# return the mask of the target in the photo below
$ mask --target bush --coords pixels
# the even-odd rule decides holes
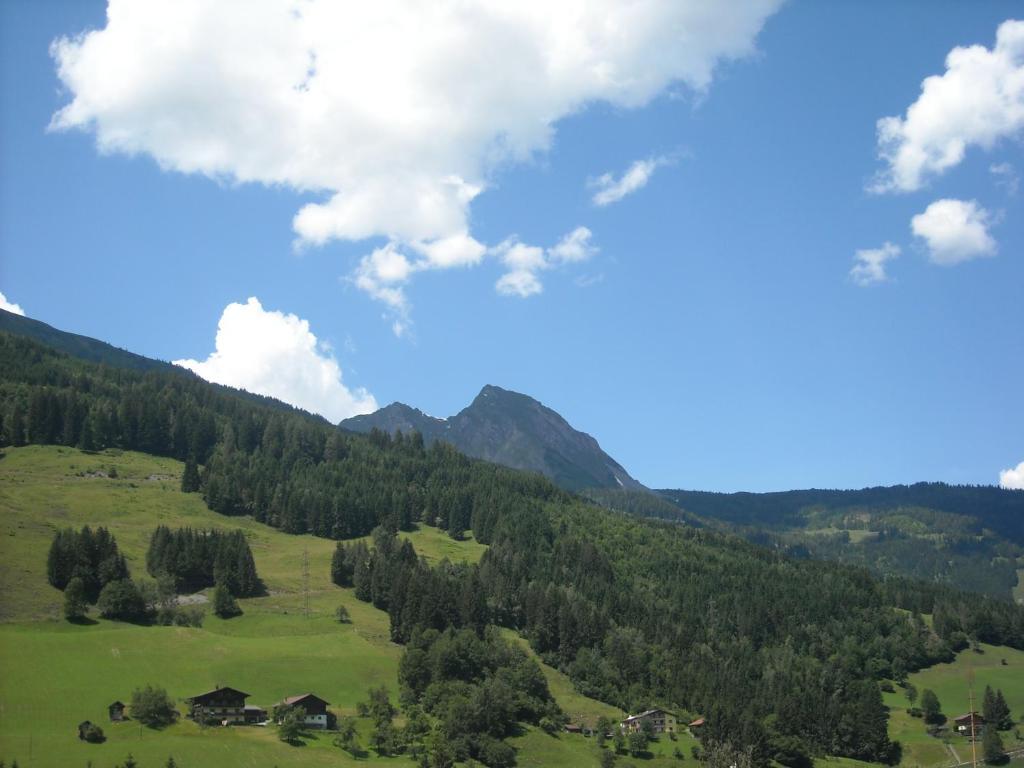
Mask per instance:
[[[90,723],[82,728],[80,732],[80,738],[89,743],[101,743],[105,741],[105,736],[103,730],[96,724]]]
[[[143,689],[135,689],[132,695],[131,702],[131,714],[134,719],[152,728],[157,728],[169,725],[177,719],[178,714],[173,701],[169,696],[165,689],[147,684]]]
[[[84,582],[78,577],[74,577],[68,583],[64,592],[64,615],[67,620],[72,622],[81,621],[86,615],[88,607]]]
[[[339,605],[336,610],[336,618],[339,623],[350,623],[351,621],[350,615],[348,609],[343,605]]]
[[[102,590],[97,603],[101,615],[105,618],[127,621],[139,621],[145,619],[147,615],[147,608],[145,600],[135,583],[130,578],[109,582]]]

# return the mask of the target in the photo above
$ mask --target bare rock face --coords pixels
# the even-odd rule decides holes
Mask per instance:
[[[401,403],[394,403],[372,414],[356,417],[340,422],[342,428],[358,432],[368,432],[374,428],[391,433],[416,430],[422,434],[426,442],[445,440],[467,455],[519,469],[543,473],[563,488],[575,491],[587,488],[643,488],[621,465],[605,453],[593,437],[575,429],[556,412],[528,396],[487,384],[468,407],[449,419],[438,419]]]

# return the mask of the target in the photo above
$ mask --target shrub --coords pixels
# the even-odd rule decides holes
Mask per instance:
[[[173,723],[178,715],[173,702],[167,693],[165,689],[147,684],[143,689],[135,689],[132,695],[131,702],[131,714],[134,719],[152,728],[159,728]]]
[[[110,582],[102,589],[97,602],[101,615],[105,618],[127,621],[138,621],[146,618],[147,608],[145,600],[134,582],[129,578]]]
[[[101,743],[105,741],[105,736],[103,730],[96,724],[90,723],[90,724],[82,728],[80,734],[81,739],[89,743]]]

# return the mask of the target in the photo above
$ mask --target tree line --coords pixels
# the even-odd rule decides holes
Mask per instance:
[[[232,596],[240,597],[256,596],[264,593],[264,587],[257,573],[252,553],[243,531],[239,530],[228,532],[182,528],[174,530],[162,525],[156,528],[151,536],[146,556],[147,571],[154,577],[165,575],[172,577],[177,593],[194,592],[222,583]]]

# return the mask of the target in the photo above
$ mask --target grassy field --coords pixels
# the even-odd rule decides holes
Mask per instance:
[[[1002,647],[983,645],[980,653],[969,650],[960,653],[952,663],[938,665],[911,675],[909,679],[920,693],[926,689],[932,689],[938,697],[944,713],[950,720],[969,711],[968,684],[969,675],[973,672],[976,702],[975,707],[980,712],[980,699],[987,684],[1002,690],[1013,715],[1018,721],[1024,714],[1024,652]],[[962,761],[971,760],[971,745],[966,739],[953,735],[940,739],[928,735],[922,720],[906,714],[908,704],[903,690],[897,687],[896,692],[884,694],[885,702],[890,709],[890,737],[900,740],[904,747],[903,764],[909,766],[951,765],[954,759],[947,745],[951,745]],[[1024,742],[1017,742],[1013,731],[1001,733],[1007,749],[1024,746]]]
[[[395,691],[400,647],[389,642],[387,616],[328,581],[333,541],[284,534],[246,518],[226,518],[209,511],[198,496],[179,493],[181,463],[130,452],[93,455],[65,448],[31,446],[7,451],[0,468],[0,760],[18,759],[21,768],[93,765],[108,768],[132,753],[143,768],[161,767],[171,754],[180,766],[281,766],[355,765],[327,736],[309,738],[302,748],[280,743],[273,728],[200,728],[185,719],[163,731],[107,722],[106,705],[116,699],[127,700],[135,686],[161,684],[177,700],[225,683],[251,693],[250,703],[268,706],[290,694],[313,691],[329,701],[337,714],[352,714],[369,687],[383,684]],[[202,628],[142,627],[101,620],[90,626],[71,625],[61,619],[62,594],[46,584],[45,555],[56,528],[88,524],[109,526],[136,577],[145,576],[144,557],[150,534],[157,524],[245,530],[269,595],[240,601],[245,614],[227,621],[208,615]],[[520,766],[577,766],[598,764],[594,740],[566,733],[555,737],[531,728],[514,739]],[[428,560],[478,560],[486,548],[470,539],[457,542],[438,530],[426,527],[405,535]],[[619,715],[617,710],[576,694],[565,675],[544,666],[555,698],[576,721]],[[88,745],[77,740],[76,725],[86,719],[102,724],[108,740],[102,745]],[[668,739],[653,745],[654,758],[641,761],[652,768],[676,765]],[[304,553],[309,553],[311,616],[302,613],[302,564]],[[380,758],[372,754],[357,763],[412,765],[408,758]],[[352,624],[338,624],[332,617],[339,603],[349,608]]]

